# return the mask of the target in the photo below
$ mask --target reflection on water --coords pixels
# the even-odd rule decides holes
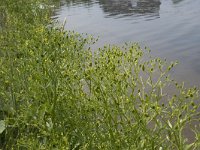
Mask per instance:
[[[172,0],[174,4],[176,4],[184,0]]]
[[[61,4],[62,3],[68,7],[76,6],[78,5],[82,5],[91,7],[94,5],[92,4],[98,3],[105,13],[109,16],[121,15],[125,15],[127,16],[136,14],[151,15],[159,16],[159,12],[161,3],[162,0],[61,0]],[[175,4],[177,4],[185,0],[170,0]]]
[[[99,0],[99,2],[104,12],[108,14],[110,16],[125,14],[126,15],[141,14],[143,15],[148,14],[152,14],[156,16],[160,15],[159,14],[160,4],[161,4],[160,0],[122,0]]]
[[[145,16],[145,15],[151,17],[151,19],[149,20],[156,19],[158,16],[159,18],[159,13],[161,2],[163,0],[61,0],[62,3],[66,6],[70,8],[70,7],[77,6],[79,7],[79,5],[87,7],[91,7],[95,4],[98,4],[103,11],[106,15],[108,17],[116,16],[119,18],[126,16],[133,16],[131,15],[138,16],[136,15],[142,16],[140,15]],[[184,0],[170,0],[175,4],[177,4]]]
[[[140,14],[144,15],[159,16],[159,11],[161,3],[160,0],[68,0],[64,1],[64,3],[67,7],[77,6],[78,5],[82,5],[92,7],[93,4],[99,4],[105,14],[107,14],[107,16],[112,16],[123,15],[128,16]],[[63,1],[61,2],[63,3]]]
[[[82,4],[86,6],[89,6],[93,4],[93,0],[65,0],[60,2],[64,4],[69,7],[70,7],[74,5],[77,5]]]

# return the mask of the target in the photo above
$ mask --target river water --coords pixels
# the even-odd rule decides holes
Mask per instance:
[[[166,58],[170,61],[178,59],[179,63],[172,75],[178,81],[184,81],[188,85],[193,85],[200,86],[200,6],[200,0],[61,0],[61,6],[56,10],[54,18],[60,21],[58,22],[63,22],[66,17],[67,23],[65,27],[68,30],[74,30],[80,33],[87,33],[99,38],[99,42],[93,46],[96,48],[101,47],[106,44],[115,44],[120,45],[126,42],[137,42],[144,46],[148,46],[152,51],[152,55],[161,57],[162,58]]]

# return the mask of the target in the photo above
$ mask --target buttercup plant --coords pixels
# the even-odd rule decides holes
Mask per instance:
[[[96,40],[90,37],[86,38],[76,32],[70,31],[64,31],[62,27],[57,27],[51,19],[53,8],[49,6],[54,3],[46,0],[17,1],[13,0],[6,0],[0,3],[0,8],[6,9],[4,16],[6,16],[3,29],[0,35],[0,107],[0,149],[7,149],[105,149],[122,149],[155,150],[160,149],[195,150],[200,148],[199,135],[199,97],[197,88],[187,88],[171,79],[169,75],[176,63],[167,63],[167,61],[151,57],[148,50],[143,49],[137,44],[126,44],[122,47],[116,46],[109,46],[93,51],[88,47]],[[186,130],[192,134],[194,139],[189,139],[184,132]]]

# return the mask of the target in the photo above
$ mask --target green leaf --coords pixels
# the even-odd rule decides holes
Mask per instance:
[[[195,143],[190,143],[192,144],[186,145],[185,150],[187,150],[191,149],[194,144]]]
[[[169,120],[167,121],[170,128],[172,128],[172,125]]]
[[[1,120],[0,123],[0,135],[5,129],[5,124],[4,120]]]
[[[145,70],[145,66],[143,64],[142,69],[144,72]]]

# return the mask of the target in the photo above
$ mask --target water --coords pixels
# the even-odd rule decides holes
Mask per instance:
[[[66,17],[67,23],[65,27],[68,30],[74,30],[81,33],[88,33],[97,37],[99,37],[99,42],[93,48],[101,47],[106,44],[115,44],[120,45],[126,42],[138,42],[142,45],[148,46],[152,51],[152,55],[168,59],[169,61],[173,60],[177,60],[181,63],[176,67],[176,71],[172,74],[175,79],[179,81],[185,81],[187,85],[193,85],[200,86],[200,6],[200,0],[65,0],[67,1],[61,0],[61,7],[56,12],[55,17],[62,23]]]

